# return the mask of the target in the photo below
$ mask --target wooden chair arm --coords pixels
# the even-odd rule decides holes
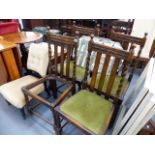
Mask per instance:
[[[60,96],[55,102],[53,106],[54,108],[59,105],[61,104],[61,103],[68,95],[72,90],[74,86],[75,85],[71,84],[70,85]]]
[[[39,79],[35,82],[30,84],[23,87],[24,88],[28,89],[28,90],[33,88],[34,87],[35,87],[40,84],[43,83],[48,80],[57,80],[64,83],[68,84],[69,82],[63,79],[57,77],[53,75],[47,75],[47,76]]]
[[[29,96],[38,101],[42,103],[48,107],[51,108],[53,108],[59,105],[67,96],[72,90],[74,85],[73,84],[69,84],[71,85],[62,93],[64,94],[61,94],[59,98],[54,102],[53,103],[49,102],[42,97],[38,95],[33,94],[29,89],[26,88],[28,87],[23,87],[22,90],[25,95]]]
[[[25,95],[29,96],[42,103],[48,107],[51,108],[52,107],[53,108],[51,103],[46,100],[43,98],[39,96],[34,94],[29,90],[25,87],[23,87],[22,90]]]
[[[47,79],[51,76],[49,75],[47,75],[47,76],[39,79],[35,82],[30,84],[23,87],[24,88],[28,89],[28,90],[33,88],[34,87],[35,87],[40,84],[45,82],[47,80],[49,80]],[[53,79],[54,81],[54,76]],[[52,77],[51,78],[52,80]]]

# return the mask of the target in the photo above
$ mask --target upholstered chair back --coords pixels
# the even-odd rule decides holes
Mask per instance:
[[[47,74],[47,70],[49,62],[48,44],[44,42],[40,43],[33,43],[30,45],[28,57],[27,66],[28,69],[36,72],[39,73],[42,77],[46,75]]]

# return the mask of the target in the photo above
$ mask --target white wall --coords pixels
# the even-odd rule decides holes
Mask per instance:
[[[142,56],[149,56],[149,52],[154,38],[155,38],[155,20],[138,20],[136,18],[133,26],[133,29],[131,35],[139,37],[143,37],[145,32],[149,33],[148,34],[146,43],[144,48],[142,52]]]

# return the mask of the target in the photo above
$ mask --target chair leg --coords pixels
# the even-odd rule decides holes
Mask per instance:
[[[45,90],[47,92],[48,96],[50,96],[50,92],[47,86],[47,84],[48,83],[44,82]]]
[[[25,109],[23,108],[20,110],[22,114],[22,116],[24,119],[25,121],[26,118]]]
[[[115,107],[111,120],[111,121],[109,125],[109,129],[111,129],[114,125],[116,119],[120,106],[119,104],[116,104]]]
[[[82,90],[81,89],[81,82],[77,82],[78,87],[78,91]]]
[[[9,106],[12,105],[8,102],[7,102]]]
[[[76,91],[76,85],[74,85],[72,91],[72,95],[74,95]]]
[[[56,100],[57,98],[57,87],[56,80],[50,80],[50,88],[53,92],[53,95]]]
[[[61,125],[60,118],[57,112],[53,111],[54,123],[54,128],[57,135],[61,135],[62,131]]]

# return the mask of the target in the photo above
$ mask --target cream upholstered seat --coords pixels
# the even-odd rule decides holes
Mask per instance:
[[[26,104],[25,100],[24,95],[21,88],[29,84],[36,82],[38,79],[37,77],[30,75],[26,75],[28,76],[21,77],[21,78],[7,83],[1,86],[0,87],[0,92],[5,99],[11,104],[17,108],[21,109],[24,108],[25,104]],[[27,66],[28,69],[36,72],[39,73],[40,77],[46,76],[49,59],[48,54],[48,44],[46,43],[33,43],[30,45],[28,57]],[[35,87],[31,90],[34,94],[38,94],[44,91],[44,84],[41,84],[36,87]]]
[[[24,95],[21,89],[22,87],[32,83],[38,80],[39,79],[30,75],[23,77],[19,79],[13,81],[3,85],[0,88],[0,92],[7,101],[17,108],[21,108],[20,109],[24,107],[26,103],[25,100]],[[43,90],[44,92],[44,85],[42,84],[40,85],[39,85],[31,90],[34,94],[38,94],[42,92]]]

